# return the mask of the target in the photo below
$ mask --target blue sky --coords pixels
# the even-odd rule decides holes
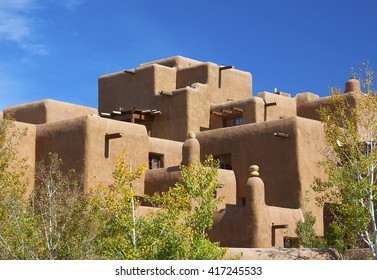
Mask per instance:
[[[369,60],[375,70],[377,63],[377,1],[373,0],[310,0],[235,0],[231,1],[197,0],[186,1],[170,0],[132,0],[0,0],[0,109],[7,107],[48,98],[97,108],[97,80],[100,75],[136,67],[142,63],[176,55],[186,56],[198,60],[230,65],[253,74],[253,94],[262,91],[271,91],[275,88],[295,95],[300,92],[309,91],[323,96],[328,95],[328,85],[343,87],[346,80],[351,76],[350,68],[359,66],[361,61]]]

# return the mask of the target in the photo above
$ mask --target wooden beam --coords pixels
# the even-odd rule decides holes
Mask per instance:
[[[109,113],[101,112],[100,115],[102,117],[106,117],[107,118],[111,117],[111,114]]]
[[[118,132],[116,133],[106,133],[105,135],[105,139],[108,140],[113,139],[120,138],[124,135],[122,133]]]
[[[230,115],[234,112],[227,110],[222,110],[222,112],[226,114],[230,114]]]
[[[222,113],[221,112],[213,111],[212,110],[212,114],[219,116],[222,116]]]
[[[172,96],[174,94],[172,92],[160,90],[160,91],[157,92],[161,95],[169,96]]]
[[[133,69],[124,69],[123,72],[131,74],[135,74],[135,70]]]
[[[243,109],[237,107],[233,107],[233,111],[240,112],[242,113],[243,111]]]

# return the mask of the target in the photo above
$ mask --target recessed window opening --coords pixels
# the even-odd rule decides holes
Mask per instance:
[[[219,168],[222,169],[232,170],[231,158],[231,154],[229,153],[225,153],[227,154],[215,155],[215,159],[219,160],[220,165]]]
[[[236,117],[224,118],[223,121],[223,127],[228,127],[242,125],[244,122],[242,116],[238,116]]]
[[[149,169],[155,169],[162,168],[164,167],[163,160],[163,155],[161,154],[150,153],[149,156]]]

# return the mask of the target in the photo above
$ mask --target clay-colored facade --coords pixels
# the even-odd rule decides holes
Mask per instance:
[[[294,246],[295,222],[303,218],[303,210],[311,210],[317,218],[316,231],[320,236],[324,234],[324,210],[315,206],[311,185],[315,176],[324,177],[323,171],[316,165],[321,159],[320,150],[324,144],[323,130],[316,111],[321,105],[329,104],[329,100],[309,92],[298,94],[294,97],[282,92],[271,93],[263,92],[253,95],[251,74],[231,67],[202,62],[178,56],[140,65],[136,68],[101,76],[98,82],[98,109],[50,100],[45,100],[4,109],[4,114],[12,114],[18,126],[28,128],[28,135],[18,148],[20,152],[28,157],[31,168],[27,176],[33,181],[35,163],[45,158],[48,152],[56,152],[64,161],[66,168],[73,168],[82,176],[85,190],[100,184],[110,184],[117,154],[125,150],[134,167],[149,162],[149,168],[135,184],[140,196],[166,190],[179,180],[179,164],[195,163],[211,153],[222,162],[217,181],[222,185],[217,194],[225,197],[214,217],[214,227],[210,235],[213,240],[220,241],[223,246],[249,248],[266,248]],[[351,91],[358,87],[357,81],[350,80],[346,86],[346,91]]]

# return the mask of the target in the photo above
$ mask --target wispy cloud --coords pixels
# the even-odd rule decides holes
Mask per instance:
[[[48,53],[47,47],[43,44],[37,41],[36,30],[36,25],[32,17],[32,13],[35,8],[35,4],[34,0],[1,0],[0,5],[0,41],[10,41],[16,43],[18,47],[32,54],[39,55],[47,55]]]
[[[47,46],[39,41],[40,39],[38,35],[38,26],[32,13],[38,8],[41,8],[41,1],[33,0],[0,0],[0,41],[8,41],[16,43],[20,49],[24,50],[31,54],[38,55],[48,55],[49,53]],[[90,0],[48,0],[46,3],[50,2],[70,10],[74,9],[78,6]]]
[[[85,3],[92,0],[50,0],[48,1],[53,2],[61,6],[70,10],[72,10],[76,8],[76,7]],[[23,0],[19,0],[21,1]]]
[[[73,9],[78,6],[84,3],[85,2],[89,1],[87,0],[63,0],[61,1],[60,1],[66,8]]]

